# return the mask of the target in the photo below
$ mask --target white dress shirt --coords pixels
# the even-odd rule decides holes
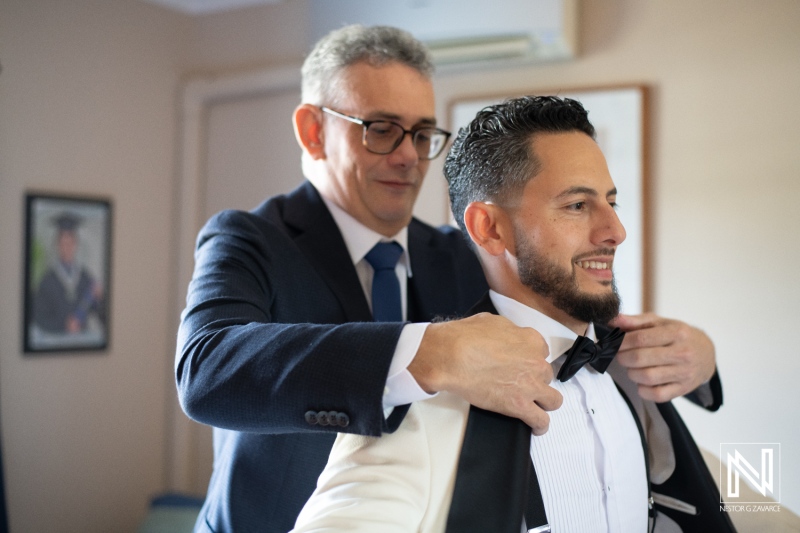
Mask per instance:
[[[630,410],[608,373],[601,374],[587,364],[565,383],[555,380],[550,384],[564,396],[561,408],[551,412],[549,430],[544,435],[531,437],[531,455],[538,479],[549,523],[554,533],[565,532],[645,532],[648,524],[648,492],[644,455],[640,435]],[[564,355],[578,336],[565,326],[541,313],[514,300],[491,291],[489,296],[499,313],[521,327],[532,327],[542,335],[551,352],[547,359],[556,375],[564,361]],[[585,336],[597,340],[591,323]]]
[[[354,265],[368,304],[372,310],[371,294],[374,269],[364,258],[377,242],[397,242],[404,249],[395,269],[400,285],[403,320],[407,320],[407,280],[412,274],[408,245],[408,233],[407,226],[390,239],[366,227],[337,205],[323,197],[323,199],[339,229]],[[432,397],[422,389],[407,369],[416,354],[425,331],[430,323],[418,323],[405,325],[398,341],[389,371],[383,397],[383,407],[387,409]]]

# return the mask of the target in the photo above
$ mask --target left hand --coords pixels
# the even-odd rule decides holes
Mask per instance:
[[[609,324],[627,332],[617,356],[619,363],[628,369],[628,377],[637,384],[640,396],[644,399],[661,403],[689,393],[711,378],[715,371],[715,348],[709,337],[700,330],[680,321],[662,318],[651,313],[640,315],[620,315]]]

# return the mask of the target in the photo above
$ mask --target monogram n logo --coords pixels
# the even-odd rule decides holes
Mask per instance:
[[[760,502],[743,500],[753,499],[752,495],[749,497],[741,492],[741,480],[744,479],[752,489],[765,498],[769,498],[779,502],[780,498],[780,443],[725,443],[720,445],[720,451],[721,465],[727,466],[727,476],[721,476],[723,487],[722,493],[726,496],[728,503],[762,503]]]

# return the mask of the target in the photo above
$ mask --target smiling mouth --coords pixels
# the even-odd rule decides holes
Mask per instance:
[[[581,268],[585,269],[600,270],[608,270],[611,264],[610,262],[598,261],[578,261],[574,263]]]

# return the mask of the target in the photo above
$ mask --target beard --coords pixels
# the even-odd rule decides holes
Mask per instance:
[[[525,236],[523,232],[515,227],[515,236],[518,268],[520,281],[534,292],[550,300],[554,306],[579,321],[606,324],[620,313],[620,299],[614,279],[610,282],[611,290],[608,294],[595,295],[583,292],[579,289],[576,271],[566,269],[544,257]],[[602,250],[601,253],[606,254],[609,250]]]

